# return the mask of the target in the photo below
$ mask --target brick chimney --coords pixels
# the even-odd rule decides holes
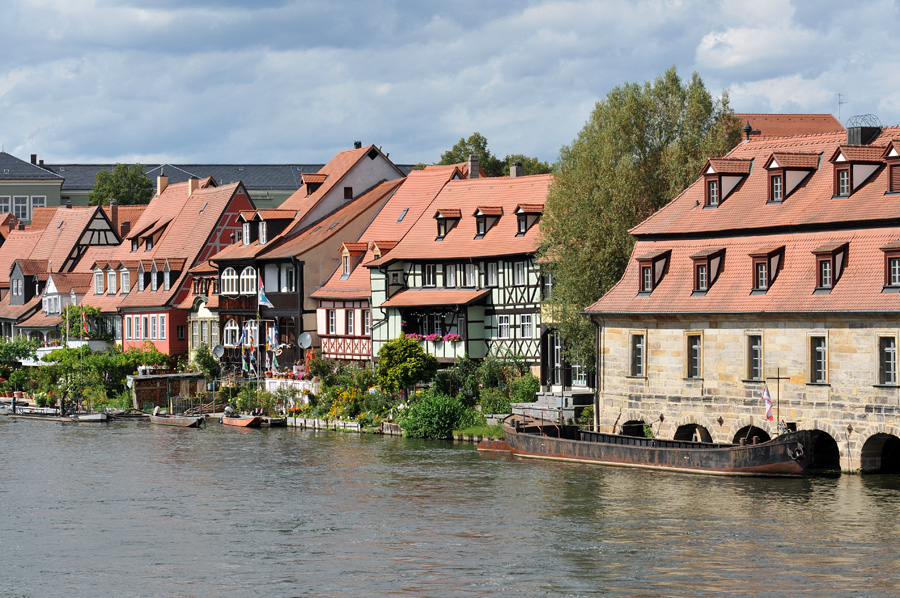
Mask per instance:
[[[362,146],[362,142],[360,141],[354,141],[354,149],[361,149]]]
[[[16,217],[11,215],[10,216],[8,222],[8,230],[11,231],[16,229],[17,227],[18,221]]]
[[[516,161],[510,168],[510,177],[519,177],[524,176],[524,168],[522,162]]]
[[[191,176],[188,181],[188,197],[192,196],[193,192],[199,188],[199,182],[200,182],[198,178]]]
[[[158,196],[162,194],[166,188],[168,184],[168,177],[161,173],[157,178],[157,194]]]
[[[114,231],[118,228],[118,206],[116,198],[110,198],[109,202],[110,212],[110,219],[112,227]]]
[[[474,154],[469,155],[468,166],[469,172],[468,179],[474,179],[479,178],[480,174],[480,170],[479,157]]]
[[[120,225],[120,238],[124,239],[130,231],[130,221],[123,221]]]
[[[31,164],[33,165],[37,165],[37,154],[31,154]]]

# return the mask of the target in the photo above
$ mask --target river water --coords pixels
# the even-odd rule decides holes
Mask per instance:
[[[0,596],[134,597],[427,596],[895,596],[900,594],[900,478],[883,476],[803,480],[777,480],[698,476],[518,459],[478,452],[470,445],[342,433],[299,430],[176,429],[135,423],[65,424],[12,420],[0,417]]]

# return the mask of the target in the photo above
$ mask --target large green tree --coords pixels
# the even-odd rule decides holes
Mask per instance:
[[[438,368],[438,361],[434,356],[425,352],[416,340],[401,334],[399,338],[386,342],[379,350],[378,373],[378,381],[382,391],[397,394],[405,393],[417,383],[432,380]]]
[[[488,141],[481,133],[475,132],[467,138],[462,138],[449,150],[443,153],[438,164],[445,165],[457,164],[468,161],[470,155],[477,155],[482,169],[488,177],[508,176],[511,165],[518,161],[522,163],[525,175],[544,174],[551,172],[551,167],[547,162],[542,162],[536,158],[526,156],[522,154],[515,154],[507,155],[502,159],[497,158],[488,148]]]
[[[141,164],[116,164],[112,171],[100,170],[97,175],[95,186],[89,194],[88,199],[90,205],[106,205],[111,198],[116,198],[118,205],[141,204],[148,204],[154,195],[154,185],[147,176]]]
[[[571,145],[563,146],[541,225],[542,244],[539,252],[553,278],[552,297],[547,301],[566,341],[568,359],[591,367],[597,347],[593,327],[581,313],[621,278],[634,243],[627,231],[670,201],[695,179],[707,158],[724,155],[740,141],[740,126],[729,105],[727,92],[714,99],[696,72],[688,81],[682,81],[674,66],[650,83],[627,83],[610,91],[606,98],[596,104],[590,118]]]

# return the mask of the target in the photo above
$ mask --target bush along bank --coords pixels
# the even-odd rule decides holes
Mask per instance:
[[[516,356],[489,356],[480,362],[464,357],[450,368],[438,370],[438,362],[413,339],[402,336],[386,344],[380,352],[377,370],[361,365],[333,361],[316,356],[310,363],[310,373],[321,382],[319,395],[309,395],[307,403],[290,411],[292,416],[357,422],[362,430],[378,431],[385,422],[398,424],[406,437],[437,439],[449,439],[456,436],[502,437],[499,425],[489,426],[484,414],[508,414],[512,402],[534,402],[540,381],[531,374],[522,360]]]

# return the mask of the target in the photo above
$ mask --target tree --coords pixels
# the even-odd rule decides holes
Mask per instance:
[[[492,154],[487,146],[487,139],[478,132],[474,132],[468,139],[462,138],[449,150],[443,153],[439,165],[450,165],[465,162],[469,160],[470,155],[477,155],[482,169],[488,177],[508,176],[510,171],[510,167],[516,162],[522,162],[525,175],[550,173],[551,169],[549,164],[521,154],[507,155],[502,161]]]
[[[205,343],[201,343],[199,347],[195,350],[191,364],[193,370],[202,372],[207,380],[212,380],[218,377],[220,369],[220,363],[212,353],[209,346]]]
[[[60,326],[60,332],[63,338],[76,339],[112,340],[112,335],[100,332],[100,327],[99,323],[102,316],[101,308],[85,305],[68,305],[63,309],[62,316],[62,322]],[[84,332],[84,321],[86,321],[88,328],[88,333]]]
[[[434,377],[438,367],[437,359],[423,350],[417,340],[409,338],[402,334],[398,338],[387,342],[379,349],[378,374],[379,385],[384,392],[400,394],[420,382],[427,381]]]
[[[147,176],[141,164],[116,164],[112,172],[101,170],[97,174],[95,186],[88,196],[89,205],[106,205],[111,198],[116,198],[118,205],[148,204],[154,195],[154,185]]]
[[[540,256],[553,279],[553,295],[547,302],[566,342],[567,359],[588,367],[593,366],[596,347],[593,326],[581,313],[621,278],[634,243],[627,231],[659,209],[692,183],[707,158],[724,155],[740,141],[740,126],[729,105],[727,91],[714,100],[696,72],[688,82],[681,81],[674,66],[651,83],[627,83],[610,91],[606,98],[596,104],[590,118],[571,145],[562,147],[542,222]]]
[[[505,157],[503,162],[506,166],[508,174],[510,168],[517,162],[523,163],[523,175],[530,175],[547,174],[552,172],[552,167],[549,163],[540,161],[536,158],[526,156],[522,154],[512,154]]]

